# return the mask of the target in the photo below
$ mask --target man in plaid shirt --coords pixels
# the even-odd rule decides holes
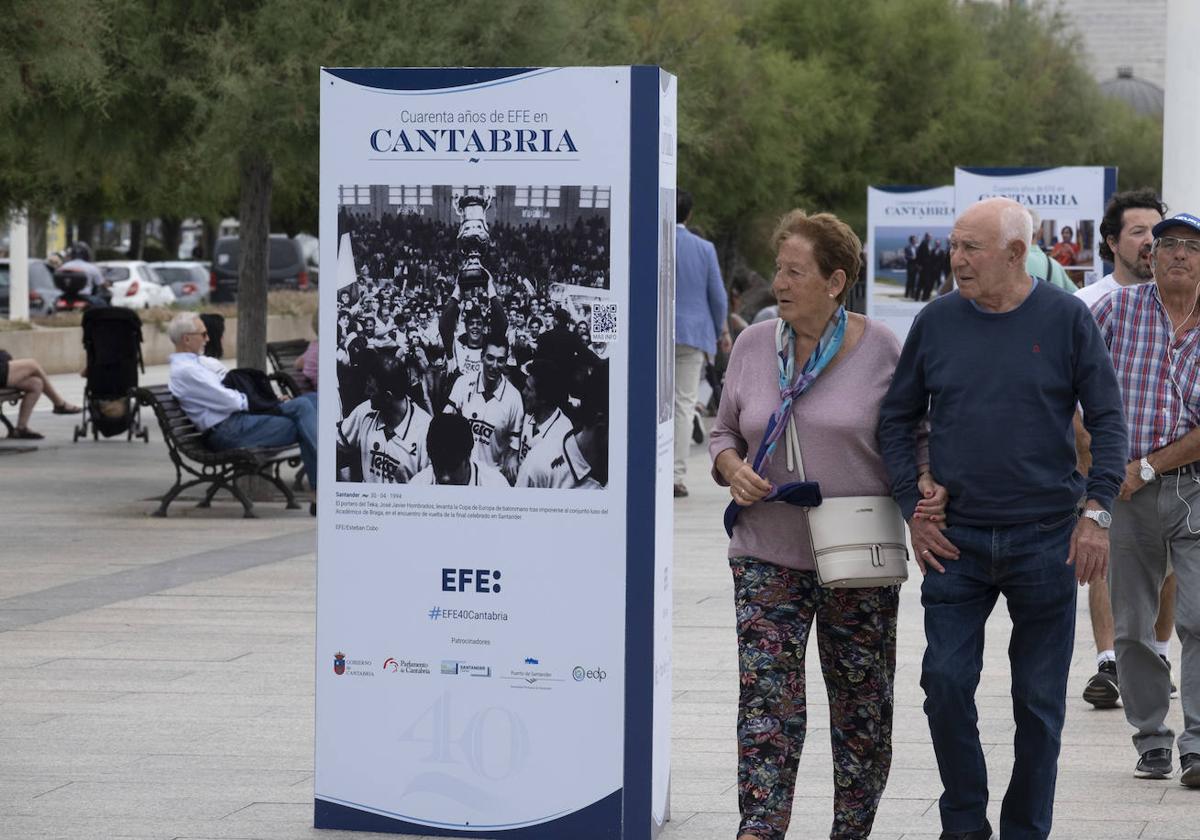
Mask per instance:
[[[1110,591],[1116,631],[1115,649],[1126,718],[1138,730],[1132,739],[1140,755],[1134,776],[1162,780],[1173,775],[1172,748],[1176,737],[1165,721],[1169,706],[1170,670],[1152,646],[1160,589],[1171,566],[1177,577],[1176,627],[1182,646],[1181,691],[1185,728],[1178,738],[1182,785],[1200,787],[1200,375],[1200,217],[1183,213],[1154,225],[1153,263],[1155,282],[1119,288],[1097,304],[1094,313],[1112,357],[1122,393],[1130,440],[1130,458],[1119,496],[1112,511]]]

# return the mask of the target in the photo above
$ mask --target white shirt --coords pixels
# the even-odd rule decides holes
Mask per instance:
[[[1121,284],[1117,282],[1113,274],[1108,274],[1095,283],[1082,287],[1074,293],[1076,297],[1080,298],[1089,308],[1093,307],[1115,289],[1121,288]]]
[[[591,475],[591,468],[578,446],[574,432],[570,431],[563,436],[559,445],[548,445],[548,440],[532,449],[519,470],[515,487],[546,487],[566,489],[600,489],[604,487]]]
[[[368,399],[356,407],[338,426],[340,444],[349,449],[358,449],[360,453],[362,479],[368,483],[405,483],[429,464],[426,448],[426,439],[431,418],[429,414],[410,401],[407,413],[396,427],[388,428]]]
[[[484,396],[484,377],[481,372],[477,377],[460,376],[452,387],[446,408],[447,413],[458,413],[469,421],[475,438],[474,461],[494,467],[500,467],[506,451],[518,449],[524,412],[523,402],[518,392],[502,373],[490,400]]]
[[[556,408],[552,414],[541,424],[536,423],[533,415],[529,413],[525,416],[520,437],[519,460],[523,463],[531,450],[537,445],[548,439],[553,446],[561,446],[562,437],[571,431],[572,425],[570,421],[561,410]]]
[[[471,475],[466,484],[470,486],[499,487],[510,488],[509,483],[498,470],[471,460]],[[436,485],[432,464],[414,475],[409,484],[414,485]]]
[[[227,370],[217,359],[186,352],[175,352],[169,358],[169,374],[168,387],[190,420],[202,431],[206,431],[228,418],[232,413],[248,410],[247,396],[240,391],[225,387],[222,382]]]
[[[471,348],[466,345],[464,336],[460,336],[452,342],[453,356],[451,370],[461,371],[464,378],[474,378],[482,373],[482,345],[478,348]]]

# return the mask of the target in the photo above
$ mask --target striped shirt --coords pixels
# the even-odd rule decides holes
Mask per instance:
[[[1181,438],[1200,423],[1200,327],[1183,334],[1171,347],[1173,328],[1154,282],[1116,289],[1096,304],[1093,312],[1110,352],[1122,394],[1125,414],[1130,436],[1129,460],[1137,460]]]

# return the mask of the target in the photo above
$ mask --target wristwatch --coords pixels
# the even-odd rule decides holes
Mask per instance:
[[[1149,462],[1147,458],[1144,457],[1140,459],[1140,468],[1139,475],[1142,481],[1149,482],[1155,479],[1157,474],[1154,468]]]
[[[1085,509],[1083,513],[1084,517],[1091,519],[1097,523],[1102,529],[1108,529],[1111,525],[1112,517],[1108,511],[1102,510]]]

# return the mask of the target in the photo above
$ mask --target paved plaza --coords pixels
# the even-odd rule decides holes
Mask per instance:
[[[204,511],[178,501],[166,520],[147,516],[173,475],[157,426],[148,414],[152,442],[70,441],[73,419],[42,410],[31,425],[47,435],[36,452],[0,456],[0,740],[0,838],[283,840],[360,838],[368,835],[312,829],[314,574],[315,526],[307,511],[284,511],[282,503],[258,503],[259,519],[243,520],[237,503],[227,499]],[[707,480],[707,454],[696,446],[690,466],[691,497],[676,502],[676,531],[672,815],[663,840],[733,840],[737,822],[734,736],[737,684],[731,586],[720,514],[727,496]],[[1082,596],[1055,818],[1054,838],[1200,838],[1200,793],[1170,781],[1139,781],[1131,777],[1135,756],[1121,711],[1094,711],[1077,696],[1095,667],[1085,600]],[[872,836],[884,840],[937,838],[939,783],[918,682],[923,643],[918,585],[912,580],[902,591],[893,770]],[[1012,725],[1006,660],[1007,616],[1001,604],[989,624],[987,656],[978,698],[991,776],[993,825],[1012,763]],[[790,838],[828,837],[832,792],[827,710],[815,655],[811,657],[809,741],[801,762]],[[83,381],[77,377],[54,377],[70,400],[80,401]],[[164,382],[166,368],[149,368],[142,383]],[[1174,701],[1170,724],[1181,728],[1179,703]]]

